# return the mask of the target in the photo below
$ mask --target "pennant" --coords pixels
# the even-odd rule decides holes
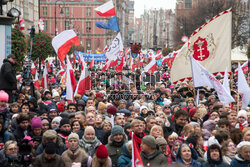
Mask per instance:
[[[113,3],[113,1],[111,0],[98,7],[94,9],[99,16],[110,17],[110,16],[114,16],[116,15],[115,10]]]
[[[63,62],[66,56],[66,55],[74,43],[74,45],[80,45],[80,43],[79,39],[76,34],[73,30],[65,30],[58,35],[54,37],[52,41],[52,45],[54,49],[58,56],[58,57],[62,64],[64,64],[64,62]]]
[[[133,131],[132,134],[132,167],[143,167],[143,163],[140,155],[139,149],[134,136],[135,135]]]
[[[178,53],[172,65],[171,70],[170,76],[171,82],[175,82],[192,76],[192,72],[190,63],[189,58],[191,55],[196,60],[200,62],[202,66],[203,66],[211,73],[219,72],[223,72],[227,66],[231,70],[231,48],[232,12],[231,8],[219,14],[193,32],[189,39],[189,41],[185,43]]]
[[[193,79],[193,83],[194,87],[198,87],[205,86],[213,87],[217,92],[219,99],[223,104],[224,105],[231,103],[229,102],[234,102],[234,100],[233,98],[227,90],[221,85],[220,81],[219,81],[210,73],[192,57],[190,55],[192,69]]]
[[[101,22],[96,22],[96,26],[103,29],[106,29],[114,31],[120,31],[119,26],[117,19],[117,17],[115,16],[111,18],[108,22],[109,23]]]
[[[242,109],[244,109],[249,105],[250,101],[250,89],[247,82],[241,67],[239,62],[238,64],[238,91],[242,96]]]

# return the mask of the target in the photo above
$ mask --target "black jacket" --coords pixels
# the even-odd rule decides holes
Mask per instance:
[[[9,61],[10,60],[4,59],[3,64],[0,71],[0,90],[16,90],[17,88],[17,84],[16,73],[14,69],[14,64]]]

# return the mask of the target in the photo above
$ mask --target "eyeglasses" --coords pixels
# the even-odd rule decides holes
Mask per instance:
[[[15,148],[8,148],[8,151],[16,151],[17,149],[17,147],[13,147]]]
[[[233,144],[229,144],[228,147],[237,147]]]

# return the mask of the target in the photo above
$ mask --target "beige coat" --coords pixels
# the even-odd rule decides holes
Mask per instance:
[[[79,147],[74,153],[70,150],[68,149],[64,152],[63,152],[62,156],[61,156],[65,165],[65,167],[71,167],[73,162],[77,163],[81,163],[84,159],[88,157],[88,154]]]

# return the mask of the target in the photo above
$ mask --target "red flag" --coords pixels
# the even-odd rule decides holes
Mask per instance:
[[[120,63],[116,68],[117,69],[115,69],[117,73],[122,72],[123,65],[125,64],[124,61],[124,57],[122,57],[122,59]]]
[[[41,85],[43,88],[43,89],[47,89],[48,87],[48,82],[49,84],[48,79],[48,75],[47,68],[44,68],[43,76],[42,80]]]
[[[76,88],[75,94],[79,94],[82,95],[86,92],[84,91],[91,89],[92,85],[91,80],[87,66],[85,62],[83,62],[84,70],[82,70],[80,78]]]
[[[31,74],[35,74],[36,72],[36,68],[33,62],[32,61],[31,70]]]
[[[80,43],[79,39],[76,34],[73,30],[65,30],[55,37],[54,37],[52,41],[52,45],[58,56],[58,57],[62,64],[64,64],[63,62],[66,56],[66,55],[74,43],[74,45],[80,45]]]
[[[51,72],[51,69],[49,63],[47,65],[47,72]]]
[[[36,70],[34,82],[34,87],[36,87],[39,91],[40,89],[38,77],[38,74]]]
[[[91,70],[92,68],[93,70],[94,62],[94,56],[91,61],[89,66]]]
[[[41,63],[43,65],[45,65],[44,60],[42,58]]]
[[[118,59],[114,60],[110,60],[110,62],[107,58],[107,60],[104,67],[103,67],[102,71],[106,71],[108,68],[113,67],[117,65]]]
[[[103,53],[105,53],[108,49],[107,44],[103,50]]]
[[[143,163],[140,155],[139,149],[134,137],[135,134],[132,132],[132,167],[143,167]]]

